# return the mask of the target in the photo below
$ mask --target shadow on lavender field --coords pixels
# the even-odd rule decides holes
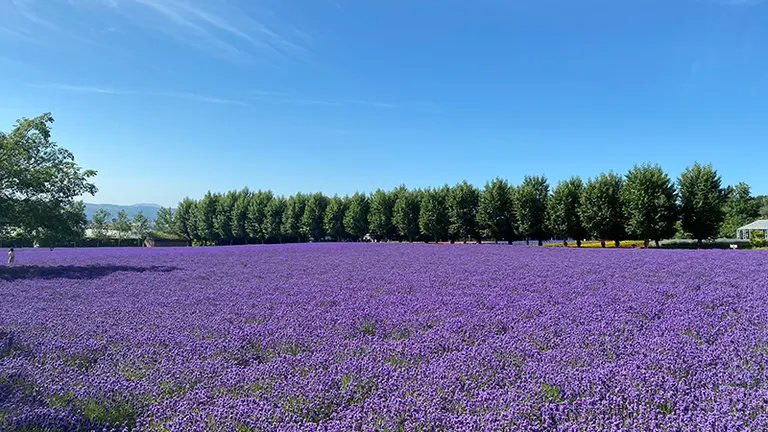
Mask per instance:
[[[41,279],[45,280],[60,279],[90,280],[102,278],[118,272],[145,273],[145,272],[158,273],[168,273],[180,270],[179,268],[170,266],[148,266],[144,267],[119,265],[91,265],[87,266],[57,266],[53,267],[37,266],[23,266],[0,269],[0,280],[8,281]]]

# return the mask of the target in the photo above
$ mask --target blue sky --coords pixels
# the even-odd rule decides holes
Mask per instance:
[[[401,183],[417,187],[469,180],[477,186],[498,175],[518,184],[525,174],[546,174],[552,183],[576,173],[585,178],[610,169],[623,172],[639,161],[659,162],[674,177],[693,161],[712,162],[728,184],[746,180],[756,193],[768,193],[765,165],[768,153],[768,4],[755,1],[667,0],[663,1],[353,0],[0,0],[0,129],[9,130],[16,119],[51,111],[57,120],[53,137],[74,152],[80,165],[98,170],[99,194],[90,202],[175,204],[180,198],[247,186],[287,194],[319,190],[328,194],[391,188]]]

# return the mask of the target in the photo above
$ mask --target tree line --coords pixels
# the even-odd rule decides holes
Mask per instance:
[[[625,239],[642,239],[645,245],[674,237],[689,237],[701,242],[724,234],[752,221],[760,215],[763,198],[752,198],[748,184],[740,183],[733,187],[723,187],[721,178],[713,166],[693,163],[674,182],[659,165],[639,164],[622,175],[610,171],[586,180],[574,176],[551,187],[545,176],[526,176],[521,184],[513,185],[501,177],[488,181],[481,190],[465,181],[454,185],[411,190],[402,185],[390,191],[378,190],[370,194],[356,193],[350,196],[327,196],[321,193],[299,193],[285,198],[270,191],[246,189],[224,193],[208,192],[199,200],[186,197],[174,210],[162,208],[155,223],[155,231],[177,234],[191,245],[239,244],[277,242],[388,240],[441,242],[496,241],[534,241],[541,245],[544,241],[555,238],[567,245],[570,239],[580,246],[583,239],[599,239],[604,247],[606,241],[620,242]],[[762,212],[768,213],[768,208],[763,204]]]
[[[737,228],[761,216],[768,219],[768,198],[752,196],[747,184],[723,187],[719,176],[712,166],[695,163],[674,181],[657,165],[639,164],[621,176],[611,171],[585,181],[575,176],[552,187],[544,176],[526,176],[519,186],[498,177],[479,189],[465,181],[456,185],[413,190],[400,186],[390,191],[378,190],[371,194],[359,193],[342,197],[299,193],[286,198],[267,191],[240,190],[219,194],[209,192],[199,200],[184,198],[174,210],[163,208],[154,224],[141,214],[131,220],[121,211],[113,220],[107,211],[98,212],[89,225],[98,242],[117,236],[118,244],[130,234],[140,240],[160,232],[182,238],[189,244],[231,244],[277,242],[386,240],[417,241],[478,241],[485,239],[509,242],[519,240],[542,242],[552,238],[577,241],[593,239],[618,242],[622,239],[642,239],[647,243],[673,237],[691,237],[700,241],[715,237],[733,237]],[[48,113],[31,119],[21,118],[9,133],[0,131],[0,242],[22,238],[49,245],[76,245],[84,239],[88,224],[83,203],[75,198],[98,192],[91,180],[97,172],[79,167],[72,153],[51,140],[52,115]]]

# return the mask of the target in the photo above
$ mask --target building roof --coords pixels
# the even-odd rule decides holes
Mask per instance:
[[[115,239],[119,238],[120,234],[117,230],[106,230],[106,238]],[[137,239],[137,236],[132,233],[133,232],[123,233],[123,239]],[[94,238],[93,229],[85,229],[85,238]]]
[[[768,220],[763,219],[765,220],[758,220],[742,227],[738,229],[741,230],[768,230]]]

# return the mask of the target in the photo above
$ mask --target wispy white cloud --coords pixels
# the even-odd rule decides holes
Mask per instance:
[[[380,108],[396,108],[400,105],[386,102],[347,99],[311,99],[296,97],[290,94],[286,93],[263,91],[254,90],[250,92],[251,94],[250,99],[268,102],[291,104],[308,105],[339,106],[349,106],[353,105]]]
[[[52,90],[107,95],[131,95],[147,97],[156,97],[182,99],[197,102],[221,105],[235,105],[248,107],[252,106],[243,101],[200,94],[187,92],[178,92],[143,90],[130,90],[91,86],[75,85],[56,83],[47,83],[45,84],[26,84],[30,87]]]
[[[261,1],[251,3],[259,7],[262,16],[258,19],[225,0],[99,0],[110,5],[140,25],[153,26],[177,40],[215,55],[237,60],[246,60],[264,56],[275,57],[286,57],[299,55],[307,50],[291,38],[293,27],[280,22],[271,11],[266,9]],[[146,17],[145,12],[149,12],[149,21]]]
[[[136,94],[136,92],[98,87],[63,84],[58,83],[38,84],[31,83],[33,84],[27,84],[27,86],[35,88],[67,91],[83,93],[96,93],[101,94],[124,95]]]
[[[268,8],[265,1],[246,2],[247,11],[238,7],[230,0],[0,0],[0,29],[21,36],[32,34],[42,35],[66,31],[87,38],[90,29],[77,27],[80,20],[62,20],[57,14],[71,13],[74,18],[82,12],[87,12],[89,17],[102,21],[105,28],[110,27],[109,20],[118,18],[214,56],[240,61],[252,61],[258,59],[297,59],[307,54],[307,44],[312,42],[306,34],[281,20],[274,11]]]
[[[765,2],[765,0],[713,0],[715,3],[733,6],[754,6],[759,5]]]
[[[334,0],[327,0],[330,4],[339,10],[343,12],[345,11],[345,10],[338,1]]]

